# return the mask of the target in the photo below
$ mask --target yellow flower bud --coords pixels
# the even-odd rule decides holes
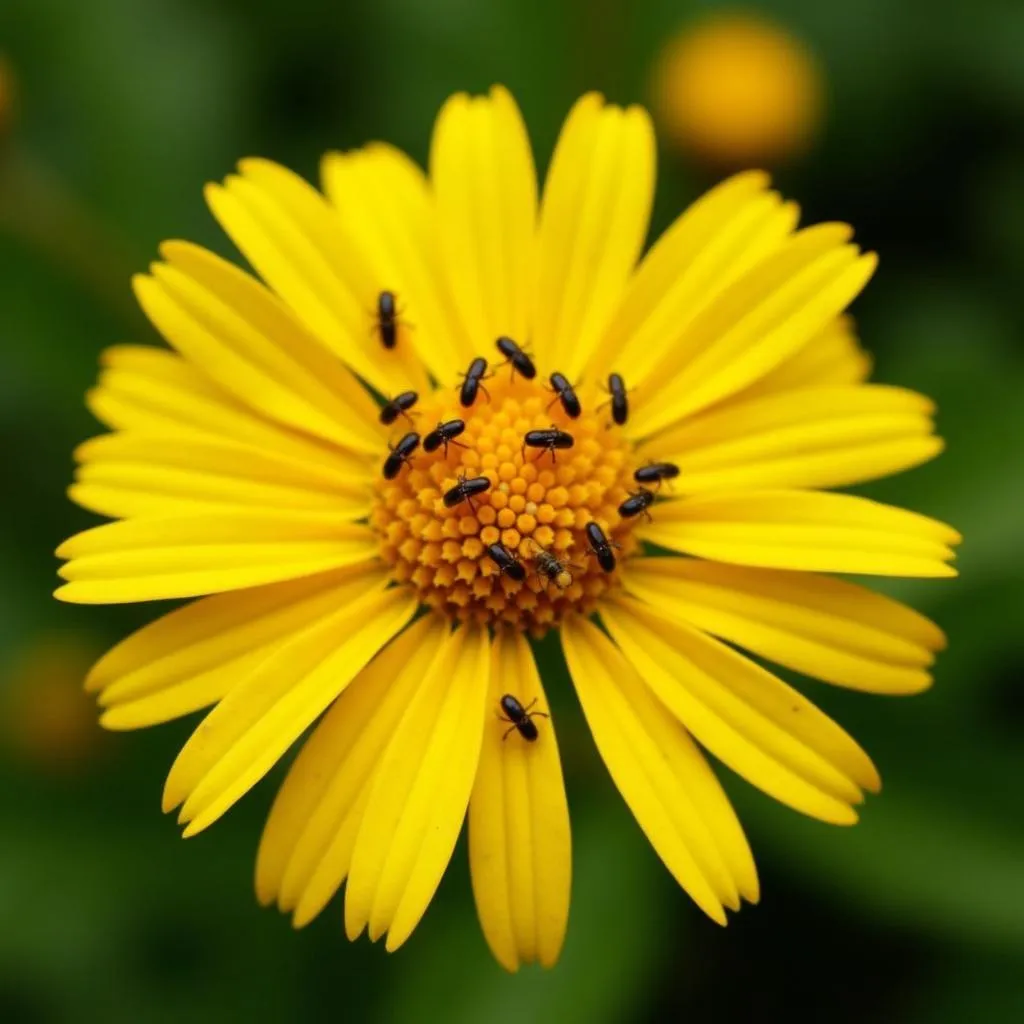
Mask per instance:
[[[823,81],[818,64],[803,42],[783,29],[754,14],[731,13],[711,16],[685,29],[667,43],[656,66],[654,81],[654,104],[670,141],[710,163],[732,167],[776,163],[805,149],[820,124],[823,104]]]

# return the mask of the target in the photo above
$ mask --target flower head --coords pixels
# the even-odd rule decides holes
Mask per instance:
[[[114,520],[65,542],[62,599],[90,603],[196,598],[120,643],[88,675],[110,729],[137,728],[213,706],[180,753],[165,784],[164,801],[192,836],[224,814],[314,722],[270,813],[257,858],[256,892],[305,924],[345,885],[345,929],[401,946],[424,914],[468,815],[473,889],[487,942],[505,967],[557,960],[570,906],[570,827],[555,730],[529,638],[556,629],[595,743],[625,799],[668,869],[713,920],[759,896],[755,867],[742,830],[701,748],[785,804],[826,821],[849,824],[879,776],[859,745],[797,692],[736,648],[837,685],[893,694],[923,690],[942,633],[911,609],[826,573],[947,576],[957,533],[931,518],[825,490],[905,469],[937,454],[929,401],[906,390],[865,384],[867,365],[843,312],[875,269],[840,223],[797,230],[797,212],[756,172],[729,179],[682,214],[638,265],[654,188],[654,143],[647,114],[584,96],[568,116],[540,200],[530,145],[514,100],[500,87],[483,97],[454,96],[438,116],[427,177],[400,152],[380,144],[324,158],[323,195],[279,165],[253,159],[206,194],[214,214],[264,282],[194,245],[172,241],[134,290],[170,350],[126,345],[109,350],[89,407],[112,431],[81,446],[73,498]]]

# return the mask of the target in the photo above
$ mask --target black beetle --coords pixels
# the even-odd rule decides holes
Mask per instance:
[[[561,400],[562,406],[567,416],[574,419],[581,415],[581,404],[573,386],[563,374],[556,372],[551,374],[549,379],[551,388],[555,393],[555,397],[549,405],[549,409],[555,400]]]
[[[531,743],[537,740],[539,734],[536,725],[532,720],[534,716],[550,717],[547,713],[530,710],[537,701],[535,697],[525,708],[516,697],[510,694],[505,694],[500,699],[500,706],[504,714],[498,716],[502,721],[511,722],[511,726],[502,736],[503,742],[513,730],[518,730],[523,739]]]
[[[418,394],[413,391],[407,391],[399,394],[387,402],[380,410],[379,419],[382,424],[387,425],[394,423],[399,416],[403,416],[411,423],[411,419],[408,415],[408,410],[412,408],[418,400]]]
[[[481,494],[491,487],[491,480],[486,477],[466,478],[464,474],[458,478],[458,483],[443,495],[443,502],[446,507],[452,508],[467,500],[471,508],[475,513],[475,506],[472,500],[474,496]]]
[[[517,372],[526,379],[533,379],[536,375],[536,368],[530,358],[516,342],[507,336],[497,338],[496,345],[499,351],[512,366],[513,373]]]
[[[482,382],[486,377],[488,366],[486,359],[482,357],[477,357],[472,360],[466,373],[462,375],[464,379],[460,391],[460,403],[465,408],[472,406],[476,399],[478,390],[482,390],[490,401],[489,393]]]
[[[454,444],[463,448],[467,447],[454,439],[463,433],[465,429],[465,422],[460,419],[454,419],[438,423],[436,428],[425,436],[423,440],[423,447],[426,452],[435,452],[443,443],[445,457],[448,453],[448,444]]]
[[[383,464],[383,474],[386,479],[391,480],[397,476],[403,465],[408,465],[410,458],[420,443],[420,435],[415,432],[408,432],[394,445],[389,445],[390,453]]]

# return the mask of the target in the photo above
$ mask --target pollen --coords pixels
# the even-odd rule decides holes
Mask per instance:
[[[425,435],[439,422],[462,418],[467,426],[456,443],[428,454],[419,448],[394,480],[378,479],[369,521],[380,537],[382,557],[391,566],[395,583],[415,587],[422,603],[457,620],[486,624],[509,623],[539,636],[559,623],[568,611],[588,613],[607,590],[618,585],[617,572],[605,573],[589,549],[584,529],[595,521],[618,549],[619,565],[640,547],[631,534],[637,521],[621,519],[617,509],[635,487],[631,474],[638,463],[630,443],[596,397],[577,419],[568,419],[540,378],[530,381],[501,372],[487,383],[491,401],[481,392],[470,409],[460,407],[455,389],[434,391],[417,404],[417,430]],[[553,450],[523,446],[524,435],[530,430],[558,430],[572,434],[573,447]],[[526,571],[521,582],[504,573],[486,551],[489,545],[501,543]],[[491,486],[447,508],[443,496],[462,482],[485,476]]]

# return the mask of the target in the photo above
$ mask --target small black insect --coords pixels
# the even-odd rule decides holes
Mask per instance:
[[[380,410],[379,419],[382,424],[389,425],[395,422],[400,415],[412,424],[412,421],[408,414],[408,410],[412,408],[418,400],[418,394],[413,391],[406,391],[397,395],[386,403]]]
[[[436,428],[425,436],[423,440],[423,447],[426,452],[435,452],[443,443],[445,456],[447,456],[449,444],[454,444],[459,447],[467,447],[454,439],[465,431],[465,422],[459,418],[444,422],[439,422]]]
[[[539,734],[536,725],[531,719],[535,716],[550,718],[548,714],[543,712],[530,710],[536,702],[536,697],[525,708],[516,697],[510,694],[505,694],[500,699],[499,703],[504,715],[498,715],[500,720],[512,723],[510,727],[502,736],[503,742],[513,730],[517,730],[525,741],[532,742],[537,740]]]
[[[641,484],[656,484],[660,490],[661,482],[673,479],[679,476],[680,471],[677,465],[667,462],[655,462],[639,468],[634,472],[634,480]]]
[[[617,373],[611,373],[608,378],[607,392],[610,396],[609,402],[602,404],[601,409],[606,405],[611,404],[613,422],[620,426],[626,423],[628,416],[628,400],[626,387],[622,376]]]
[[[536,369],[531,359],[515,341],[510,338],[503,336],[497,339],[496,346],[499,351],[512,366],[513,373],[517,372],[526,379],[533,379],[536,375]]]
[[[549,405],[548,409],[555,401],[560,399],[566,415],[575,420],[581,413],[581,404],[573,386],[563,374],[556,372],[549,377],[551,388],[555,393],[555,397]]]
[[[518,583],[526,579],[526,570],[519,560],[517,554],[509,551],[502,543],[494,543],[487,546],[487,553],[499,568],[500,572]]]
[[[397,476],[403,465],[408,465],[412,455],[420,443],[420,435],[415,432],[408,432],[394,445],[389,445],[390,453],[383,465],[383,472],[384,478],[390,480]]]
[[[397,302],[394,293],[388,290],[380,291],[377,299],[376,326],[380,339],[386,349],[393,349],[396,343],[398,319]]]
[[[596,522],[592,521],[586,524],[585,531],[591,552],[595,555],[601,568],[606,572],[611,573],[616,568],[616,559],[612,549],[621,547],[613,541],[609,541],[601,527]]]
[[[486,477],[466,478],[464,474],[458,478],[458,483],[443,495],[443,502],[446,507],[452,508],[467,500],[471,508],[475,513],[475,506],[472,500],[474,496],[481,494],[491,487],[491,481]]]
[[[555,450],[572,448],[574,444],[573,435],[555,428],[549,429],[531,430],[524,435],[522,447],[522,456],[525,460],[525,447],[542,449],[541,454],[536,458],[542,457],[544,451],[550,452],[553,462],[556,461]]]
[[[462,375],[464,379],[460,391],[460,403],[465,408],[472,406],[476,399],[478,390],[482,390],[490,402],[490,395],[482,381],[486,378],[488,366],[486,359],[477,356],[470,364],[466,373]]]
[[[619,515],[624,518],[634,517],[642,513],[648,520],[652,519],[648,510],[655,498],[654,492],[642,487],[636,492],[631,494],[618,508]]]

